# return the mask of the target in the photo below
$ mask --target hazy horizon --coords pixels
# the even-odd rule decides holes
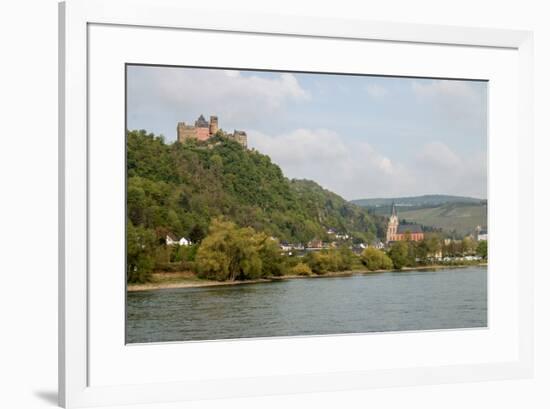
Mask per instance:
[[[471,199],[482,200],[486,200],[486,198],[482,198],[474,196],[457,195],[444,193],[425,193],[411,196],[407,195],[399,196],[386,196],[366,197],[346,199],[349,201],[355,201],[364,199],[373,200],[401,199],[415,198],[427,196],[446,196],[463,197]]]
[[[247,131],[249,147],[270,156],[288,178],[311,179],[348,200],[436,195],[466,196],[487,199],[487,82],[472,81],[252,71],[130,65],[127,69],[127,129],[144,129],[157,135],[163,135],[169,143],[176,139],[176,123],[182,121],[192,124],[200,114],[218,116],[220,128],[230,132],[235,129]]]

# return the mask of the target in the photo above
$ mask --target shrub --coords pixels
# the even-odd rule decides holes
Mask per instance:
[[[358,257],[347,247],[343,247],[338,250],[338,257],[339,255],[338,264],[338,271],[344,271],[351,270],[354,266],[354,264],[358,263]]]
[[[172,252],[170,259],[172,262],[189,261],[194,261],[195,259],[198,248],[198,245],[194,244],[186,246],[174,246]]]
[[[386,269],[390,269],[393,267],[393,263],[391,259],[383,251],[373,248],[367,248],[362,252],[361,257],[362,262],[366,265],[368,269],[372,271],[377,270]]]
[[[184,272],[188,271],[192,272],[196,272],[197,268],[196,267],[196,263],[193,261],[183,261],[179,263],[179,266],[178,271]]]
[[[307,264],[303,263],[299,263],[293,267],[290,270],[292,274],[302,276],[308,276],[312,274],[312,270],[311,269]]]
[[[340,249],[336,250],[327,250],[312,252],[308,253],[304,260],[315,274],[324,274],[328,272],[332,272],[343,271],[351,269],[355,260],[352,252],[348,249]]]
[[[307,256],[306,261],[313,273],[318,274],[324,274],[329,271],[333,271],[332,269],[333,265],[333,261],[327,252],[321,251],[316,252],[310,252]]]

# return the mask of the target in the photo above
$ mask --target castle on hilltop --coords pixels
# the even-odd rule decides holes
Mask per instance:
[[[247,148],[247,132],[235,130],[232,134],[225,132],[218,127],[218,116],[210,116],[210,122],[206,121],[202,113],[195,122],[194,126],[192,125],[188,125],[184,122],[179,122],[177,125],[177,140],[181,143],[189,139],[195,139],[201,141],[206,141],[215,135],[222,136],[240,143],[243,147]]]
[[[386,235],[386,243],[397,241],[409,240],[416,241],[420,241],[424,239],[424,234],[421,226],[417,224],[400,224],[395,204],[394,202],[392,205],[392,212],[388,224]]]

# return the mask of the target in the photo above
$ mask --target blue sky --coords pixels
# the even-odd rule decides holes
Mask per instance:
[[[348,199],[435,194],[452,194],[486,198],[487,110],[487,86],[485,82],[383,77],[181,68],[171,67],[129,66],[127,82],[128,129],[145,129],[156,134],[163,134],[167,141],[175,141],[177,121],[192,123],[201,114],[218,116],[220,127],[227,131],[246,130],[250,146],[270,155],[288,177],[311,179]]]

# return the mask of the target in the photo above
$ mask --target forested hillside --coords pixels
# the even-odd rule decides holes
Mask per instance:
[[[357,241],[371,241],[376,237],[377,225],[380,231],[382,221],[374,219],[367,210],[349,202],[311,181],[287,179],[277,165],[271,162],[270,157],[254,150],[243,149],[238,143],[217,136],[206,142],[189,141],[184,144],[177,143],[167,144],[163,139],[142,131],[130,131],[127,136],[127,211],[129,230],[138,229],[157,240],[170,233],[177,237],[185,237],[194,242],[200,241],[207,233],[210,222],[215,217],[221,216],[241,227],[251,227],[283,241],[303,243],[314,238],[326,238],[328,228],[348,233]]]

